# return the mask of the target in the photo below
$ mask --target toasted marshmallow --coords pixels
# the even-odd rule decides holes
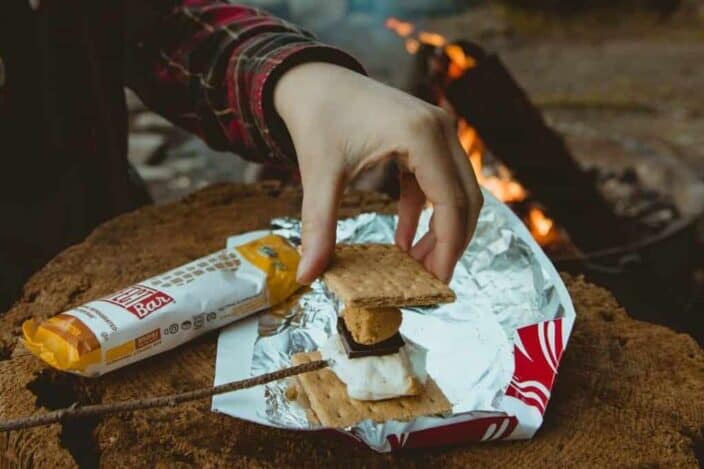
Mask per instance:
[[[340,380],[346,384],[348,395],[352,398],[360,400],[369,400],[373,401],[420,394],[427,379],[427,374],[425,365],[427,353],[425,349],[406,340],[406,344],[397,353],[383,356],[373,356],[350,359],[347,355],[339,335],[332,335],[320,350],[322,358],[331,362],[331,367]]]

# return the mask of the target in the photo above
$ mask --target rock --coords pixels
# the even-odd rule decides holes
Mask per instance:
[[[450,467],[644,467],[661,466],[696,467],[704,444],[704,351],[687,335],[631,319],[610,293],[579,278],[564,276],[578,315],[542,427],[532,441],[460,445],[455,447],[381,455],[343,439],[316,432],[294,432],[265,427],[211,412],[209,400],[106,418],[98,422],[92,437],[76,434],[74,428],[64,427],[64,439],[93,438],[102,467],[204,466],[257,467]],[[222,185],[210,187],[173,204],[146,207],[102,224],[82,243],[65,250],[26,283],[23,296],[0,321],[0,350],[13,350],[21,322],[29,317],[45,318],[221,248],[227,235],[267,227],[272,216],[298,216],[302,192],[294,189],[281,190],[275,185]],[[174,350],[96,379],[71,378],[75,402],[110,402],[165,394],[213,385],[216,334],[211,334]],[[34,381],[41,366],[33,357],[15,354],[0,363],[0,419],[37,411],[26,385]],[[57,426],[0,437],[0,468],[20,454],[22,465],[63,459]],[[372,209],[387,212],[395,208],[388,198],[373,193],[345,194],[342,217]],[[32,387],[40,402],[52,390]],[[43,376],[68,379],[67,375],[45,370]],[[23,398],[22,407],[13,403]]]

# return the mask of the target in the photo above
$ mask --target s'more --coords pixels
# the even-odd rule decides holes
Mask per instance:
[[[327,289],[336,297],[339,308],[336,332],[315,352],[294,354],[292,361],[296,365],[320,359],[328,360],[331,367],[297,376],[298,399],[306,408],[311,419],[327,427],[345,428],[365,420],[380,422],[391,420],[407,421],[420,416],[440,414],[450,411],[451,405],[440,389],[426,371],[426,350],[401,335],[399,331],[402,321],[401,307],[433,305],[455,301],[455,295],[447,285],[437,279],[406,253],[394,245],[374,244],[357,244],[353,245],[338,245],[332,263],[323,276]]]

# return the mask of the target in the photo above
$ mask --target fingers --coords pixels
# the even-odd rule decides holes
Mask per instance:
[[[423,235],[423,237],[411,248],[410,254],[413,258],[420,262],[424,261],[432,250],[434,248],[436,240],[433,231],[429,231]]]
[[[297,273],[297,281],[302,284],[309,284],[322,273],[327,266],[334,251],[336,239],[336,218],[340,197],[344,187],[344,179],[341,172],[331,171],[321,171],[322,168],[316,168],[313,178],[304,173],[303,182],[304,193],[302,207],[302,238],[303,250]]]
[[[400,177],[400,198],[398,208],[398,212],[399,218],[395,236],[395,242],[403,251],[409,251],[413,241],[417,227],[419,218],[425,202],[425,196],[413,174],[406,171],[401,170]]]
[[[474,233],[481,208],[483,204],[483,197],[476,176],[466,153],[462,147],[457,136],[457,129],[453,122],[447,122],[444,128],[445,136],[454,162],[457,170],[457,174],[468,201],[468,207],[466,231],[466,235],[463,250],[467,247]]]
[[[443,204],[436,204],[434,209],[431,221],[435,222],[431,226],[435,242],[431,252],[423,260],[423,265],[441,280],[447,283],[451,278],[456,264],[464,249],[466,218],[462,215],[465,211],[463,207],[454,206]]]
[[[432,273],[445,282],[450,280],[457,261],[466,246],[469,216],[469,199],[459,175],[444,129],[445,123],[442,118],[436,117],[433,122],[429,122],[422,134],[417,135],[410,150],[409,165],[416,177],[419,186],[434,206],[430,229],[431,234],[419,242],[419,247],[412,248],[412,254],[425,256],[418,258]]]

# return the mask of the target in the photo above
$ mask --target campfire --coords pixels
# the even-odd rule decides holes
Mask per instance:
[[[695,270],[702,260],[692,253],[702,252],[697,239],[697,224],[704,211],[704,186],[677,161],[625,137],[573,135],[566,137],[547,124],[542,114],[496,54],[486,52],[478,45],[465,40],[453,40],[396,18],[388,18],[385,25],[404,41],[406,50],[415,57],[408,90],[419,98],[451,111],[458,119],[458,136],[481,185],[512,208],[560,270],[579,273],[609,287],[623,304],[640,313],[640,317],[684,330],[692,330],[696,315],[666,316],[661,311],[673,311],[673,299],[681,299],[675,309],[693,312],[691,298],[701,297],[701,284]],[[577,161],[570,148],[589,148]],[[622,149],[614,153],[613,146]]]
[[[535,239],[542,246],[547,247],[561,240],[566,242],[566,235],[535,201],[529,200],[529,193],[519,181],[514,177],[509,168],[488,153],[477,132],[465,119],[458,117],[458,136],[477,177],[479,184],[500,200],[513,206],[515,211],[521,216]],[[473,57],[465,52],[461,45],[449,42],[444,36],[431,32],[417,30],[414,24],[391,17],[386,20],[386,27],[393,31],[405,41],[405,47],[409,54],[417,54],[424,45],[440,51],[443,59],[436,62],[443,70],[435,70],[443,79],[438,81],[433,94],[435,103],[447,109],[457,115],[452,105],[447,99],[444,92],[448,80],[458,79],[468,70],[474,67],[477,63]]]

